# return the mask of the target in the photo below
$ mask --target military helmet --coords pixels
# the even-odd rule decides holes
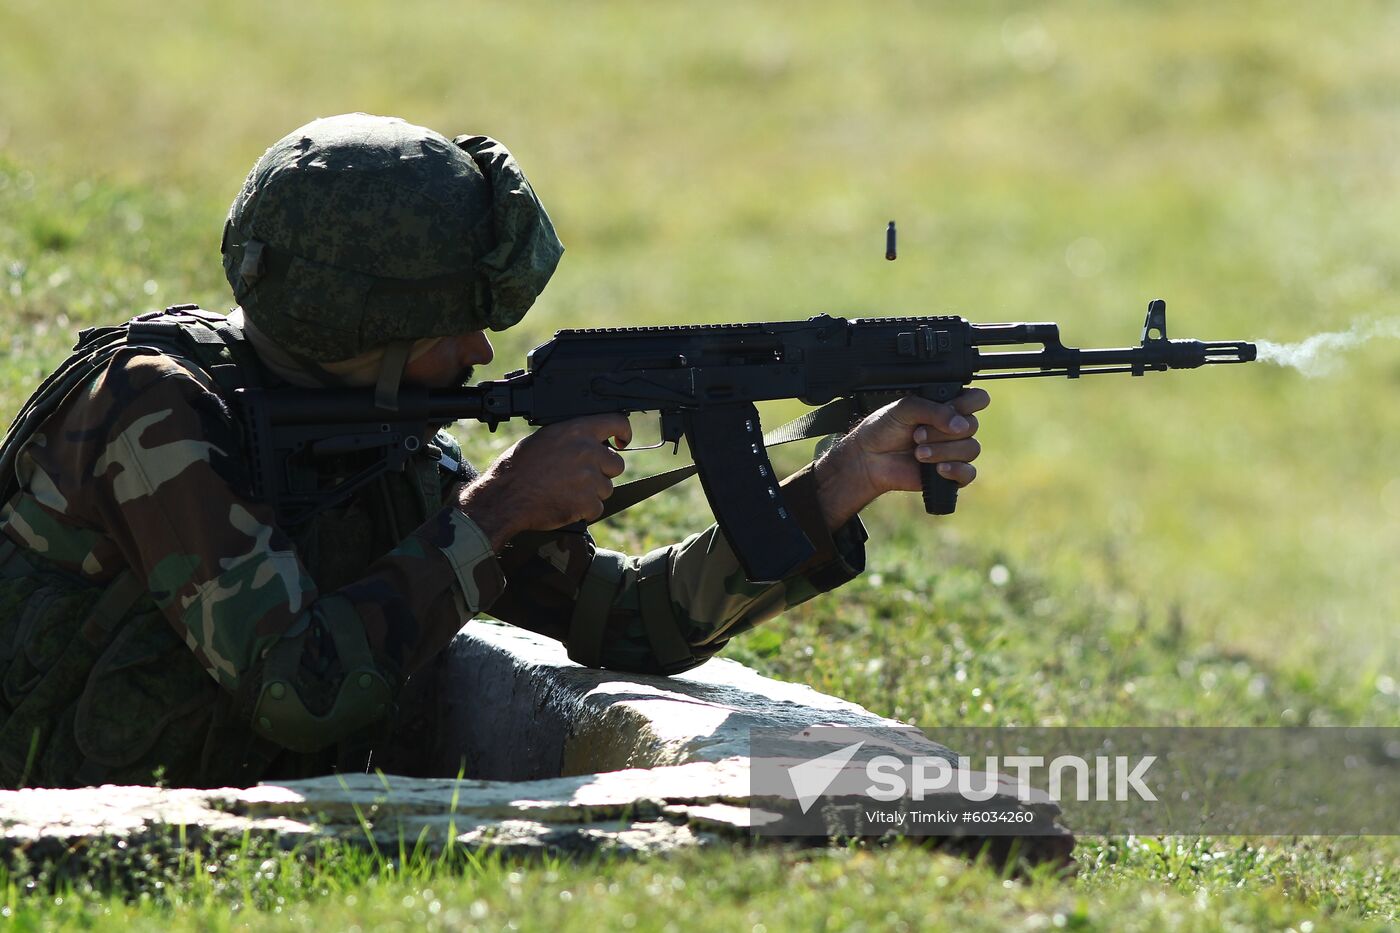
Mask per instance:
[[[334,362],[403,341],[509,327],[521,319],[553,273],[563,250],[550,221],[514,158],[502,144],[486,136],[459,136],[454,140],[399,119],[356,113],[315,120],[279,140],[257,161],[230,209],[221,246],[226,276],[247,318],[266,336],[293,353],[317,363]]]

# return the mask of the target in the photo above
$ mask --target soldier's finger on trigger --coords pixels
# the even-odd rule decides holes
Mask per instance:
[[[595,414],[576,417],[559,423],[572,437],[588,440],[593,443],[609,444],[611,438],[618,433],[616,420],[623,416],[610,414]]]
[[[626,447],[631,443],[633,436],[632,427],[629,419],[624,415],[619,415],[622,430],[614,435],[617,441],[618,447]]]
[[[615,438],[617,447],[624,447],[631,442],[632,434],[630,422],[624,414],[606,414],[593,417],[594,428],[599,440],[606,443]]]

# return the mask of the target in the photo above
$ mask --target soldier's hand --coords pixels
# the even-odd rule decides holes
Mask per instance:
[[[979,426],[975,413],[988,407],[991,399],[985,389],[970,388],[946,404],[910,396],[875,411],[831,447],[816,464],[819,499],[830,528],[837,528],[867,504],[884,493],[897,490],[916,491],[921,489],[919,462],[938,464],[938,473],[964,487],[975,479],[976,470],[972,463],[980,453],[980,444],[974,436]]]
[[[533,530],[553,530],[580,520],[594,520],[602,514],[604,501],[613,493],[613,480],[626,468],[622,457],[605,443],[612,439],[617,447],[625,447],[632,439],[630,423],[624,415],[595,415],[544,426],[505,451],[481,476],[460,491],[457,506],[485,532],[496,551],[518,533]]]

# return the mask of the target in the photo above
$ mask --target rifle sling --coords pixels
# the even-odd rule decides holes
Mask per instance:
[[[765,434],[763,440],[766,448],[811,438],[843,433],[851,427],[859,413],[855,400],[839,398],[807,413]],[[696,473],[697,467],[692,464],[659,473],[618,486],[604,504],[603,514],[596,521],[601,521],[685,480]]]

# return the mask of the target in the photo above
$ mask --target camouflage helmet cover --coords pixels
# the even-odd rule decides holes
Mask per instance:
[[[357,113],[315,120],[285,136],[259,159],[230,208],[222,245],[224,267],[235,296],[254,325],[276,343],[316,362],[342,361],[394,342],[508,327],[521,320],[554,271],[563,250],[548,217],[514,158],[502,144],[486,136],[458,136],[453,142],[431,130],[398,119]]]

